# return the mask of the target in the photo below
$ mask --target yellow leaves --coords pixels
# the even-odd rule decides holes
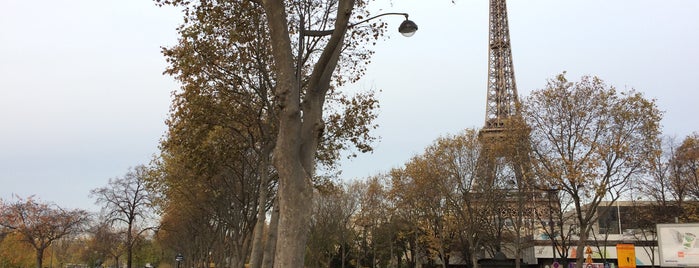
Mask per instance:
[[[532,160],[534,169],[540,178],[549,182],[551,186],[558,187],[572,199],[576,208],[577,217],[581,226],[590,224],[594,218],[596,205],[611,194],[618,196],[619,192],[629,189],[625,186],[644,172],[643,167],[650,163],[653,156],[659,154],[656,150],[660,132],[659,123],[663,114],[658,110],[654,100],[645,99],[642,94],[634,91],[619,91],[612,86],[608,86],[599,77],[583,76],[578,82],[568,82],[564,73],[549,81],[546,88],[534,91],[523,102],[523,116],[531,127],[532,147],[535,156]]]
[[[671,171],[671,176],[679,181],[679,189],[688,189],[695,198],[699,198],[699,133],[696,132],[691,135],[687,136],[671,155],[670,164],[672,168]]]
[[[23,237],[18,233],[11,233],[0,240],[0,260],[8,266],[11,267],[30,267],[35,266],[35,256],[32,247],[25,242]]]
[[[558,169],[566,172],[565,176],[587,178],[593,177],[586,173],[597,173],[599,178],[604,178],[603,170],[609,168],[604,165],[617,164],[626,161],[628,167],[637,166],[636,162],[643,161],[640,156],[648,155],[648,146],[656,140],[659,133],[658,125],[661,115],[653,101],[644,99],[641,93],[633,92],[617,92],[613,87],[609,87],[598,77],[583,76],[579,82],[569,83],[564,73],[556,77],[556,81],[550,81],[547,88],[533,92],[524,102],[525,116],[533,131],[534,148],[543,160],[539,162],[555,163],[554,159],[561,159],[565,164],[565,169]],[[555,165],[546,167],[550,170],[554,169]]]
[[[88,217],[87,212],[80,210],[66,210],[59,207],[54,204],[41,202],[30,197],[26,199],[20,199],[13,203],[0,202],[0,227],[9,231],[9,236],[1,242],[0,246],[3,247],[9,246],[14,248],[23,247],[21,244],[13,245],[13,240],[10,238],[16,238],[16,243],[24,243],[24,246],[32,248],[34,252],[42,252],[57,240],[65,236],[77,233],[83,225],[87,223]],[[25,250],[17,252],[32,252],[32,250]]]
[[[686,223],[699,222],[699,205],[695,203],[689,202],[683,204],[682,211],[681,221]]]
[[[334,94],[326,107],[325,131],[321,141],[320,147],[316,157],[321,163],[327,166],[333,165],[338,159],[340,152],[345,151],[350,151],[348,158],[356,156],[354,149],[362,153],[373,151],[372,143],[377,139],[371,135],[371,131],[377,127],[374,121],[378,114],[379,103],[375,96],[375,92],[371,91],[367,91],[348,96],[341,94]]]
[[[676,157],[678,160],[689,161],[699,161],[699,132],[692,135],[688,136],[683,140],[681,145],[677,148],[677,152]]]
[[[477,211],[472,210],[472,206],[480,206],[484,200],[492,200],[483,197],[489,193],[474,198],[472,186],[477,174],[478,158],[481,152],[481,144],[478,137],[478,130],[468,129],[457,135],[440,137],[421,154],[413,157],[405,164],[404,168],[391,170],[393,199],[399,212],[411,215],[415,228],[419,230],[417,238],[428,246],[429,254],[437,254],[440,250],[444,253],[450,252],[450,247],[455,246],[459,243],[454,241],[466,232],[468,237],[472,237],[473,232],[485,233],[489,232],[480,228],[478,221],[484,219],[483,215],[474,215]]]

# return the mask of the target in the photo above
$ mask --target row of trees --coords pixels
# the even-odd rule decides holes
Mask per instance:
[[[411,267],[424,262],[448,264],[455,257],[476,264],[480,257],[514,249],[502,246],[521,238],[518,247],[527,247],[532,234],[518,231],[541,229],[559,244],[557,255],[565,259],[569,248],[588,244],[588,235],[595,234],[594,223],[602,213],[597,209],[603,201],[613,201],[623,196],[655,201],[662,209],[643,210],[633,228],[651,232],[655,223],[697,221],[699,149],[699,133],[688,136],[680,143],[659,141],[660,113],[652,102],[634,91],[618,92],[594,77],[583,77],[580,82],[568,82],[563,74],[524,100],[524,120],[531,128],[525,130],[531,138],[531,178],[537,182],[524,188],[506,178],[513,178],[512,170],[499,170],[493,185],[485,188],[479,175],[482,146],[477,129],[468,129],[457,135],[439,138],[421,154],[413,157],[405,166],[363,181],[345,184],[317,177],[304,262],[309,267]],[[168,139],[163,140],[163,156],[151,167],[139,166],[90,193],[104,209],[96,223],[88,224],[88,214],[81,210],[67,210],[29,198],[12,203],[3,202],[0,215],[3,249],[31,247],[35,253],[34,264],[42,268],[44,256],[63,264],[77,260],[83,263],[119,266],[120,257],[126,258],[126,267],[132,267],[134,256],[159,266],[171,265],[176,253],[184,254],[186,265],[198,267],[210,266],[239,267],[256,262],[258,266],[272,265],[278,220],[277,189],[278,174],[271,165],[261,166],[263,156],[253,142],[245,143],[239,129],[222,124],[236,124],[236,119],[215,121],[200,114],[188,117],[173,116]],[[2,262],[9,266],[22,266],[32,262],[24,258],[28,251],[3,250]],[[216,99],[193,101],[177,96],[183,103],[174,111],[189,112],[205,108],[191,105],[220,104]],[[552,216],[559,223],[573,223],[577,228],[558,224],[553,236],[545,219]],[[549,215],[538,210],[546,199],[556,203]],[[529,202],[513,207],[512,200]],[[524,195],[527,199],[512,199]]]
[[[545,89],[533,92],[524,102],[522,136],[531,137],[531,169],[525,174],[531,183],[509,185],[512,170],[498,170],[496,183],[487,187],[478,178],[480,147],[476,130],[441,139],[403,167],[360,184],[339,186],[333,180],[341,152],[354,148],[361,152],[370,151],[373,137],[369,135],[378,105],[371,91],[351,96],[341,94],[338,88],[361,77],[372,53],[366,46],[381,37],[386,26],[379,22],[364,28],[350,23],[368,18],[367,1],[351,0],[327,1],[314,0],[294,1],[252,0],[208,1],[155,0],[158,4],[182,7],[184,18],[178,44],[162,50],[170,65],[167,72],[181,82],[183,88],[174,92],[167,133],[161,143],[161,153],[151,167],[139,167],[92,193],[106,208],[93,236],[92,256],[114,259],[115,265],[124,253],[130,268],[135,251],[145,240],[159,242],[159,257],[152,260],[159,265],[171,264],[176,254],[182,253],[188,266],[263,267],[416,265],[426,259],[448,262],[454,252],[463,252],[461,257],[474,263],[483,251],[501,251],[502,242],[513,237],[505,228],[507,222],[521,227],[523,217],[511,218],[512,213],[492,213],[506,208],[497,206],[508,194],[521,196],[537,188],[557,189],[559,206],[574,213],[581,240],[579,254],[595,219],[597,206],[604,200],[616,200],[652,170],[654,180],[690,175],[691,168],[666,161],[660,152],[659,125],[661,115],[654,103],[636,92],[618,92],[595,77],[585,77],[578,83],[568,82],[563,74],[551,80]],[[683,201],[693,196],[689,190],[666,199]],[[16,235],[14,222],[6,220],[3,231]],[[681,186],[673,182],[659,188],[666,190]],[[693,159],[690,155],[681,157],[672,156],[672,160]],[[149,218],[157,208],[158,220]],[[343,230],[330,232],[331,227]]]
[[[417,262],[440,262],[445,264],[454,259],[471,260],[502,250],[501,245],[515,240],[513,213],[493,214],[487,213],[512,208],[505,193],[517,192],[512,184],[499,185],[503,191],[475,192],[477,161],[481,147],[476,129],[468,129],[460,134],[439,138],[421,154],[414,157],[401,168],[360,181],[326,185],[317,188],[306,254],[306,265],[312,267],[414,267]],[[156,195],[143,189],[144,183],[152,174],[145,167],[139,166],[122,177],[112,180],[108,186],[93,190],[93,194],[105,208],[102,219],[90,221],[84,210],[67,210],[31,198],[3,204],[1,211],[2,235],[0,260],[4,267],[46,266],[75,264],[119,266],[119,258],[126,257],[129,268],[133,257],[140,266],[149,263],[166,267],[173,264],[172,258],[176,252],[184,252],[188,262],[205,266],[211,262],[226,266],[228,255],[239,254],[249,262],[252,257],[244,244],[224,246],[223,235],[216,236],[217,230],[200,228],[219,220],[203,211],[198,215],[177,214],[180,218],[162,218],[160,225],[165,232],[146,232],[155,221],[145,220],[153,216],[149,211],[153,204],[143,200]],[[644,238],[653,238],[654,224],[670,222],[696,222],[699,196],[697,169],[699,162],[699,134],[694,133],[677,143],[670,139],[664,141],[661,154],[653,155],[646,174],[629,182],[625,196],[632,200],[655,201],[650,205],[634,206],[631,210],[633,221],[623,227],[637,229]],[[567,194],[555,194],[555,222],[576,223],[573,201]],[[558,223],[556,232],[559,257],[564,258],[582,229],[568,228]],[[547,213],[538,213],[528,227],[549,234]],[[597,235],[600,230],[590,230],[594,245],[607,238]],[[240,215],[228,215],[220,225],[236,220],[245,221]],[[540,195],[537,208],[546,203],[548,196]],[[201,207],[215,210],[223,204],[207,204]],[[247,228],[247,240],[255,228]],[[502,216],[501,221],[483,220]],[[50,265],[45,264],[44,259],[50,259]]]
[[[116,196],[99,190],[92,193],[123,217],[116,221],[106,212],[106,227],[120,221],[126,235],[122,244],[127,253],[127,266],[131,266],[131,249],[149,227],[135,225],[135,218],[143,218],[134,205],[158,208],[162,220],[154,237],[169,242],[170,254],[180,252],[186,255],[188,264],[217,263],[240,268],[250,256],[251,267],[270,266],[302,267],[312,205],[313,187],[330,184],[326,177],[316,172],[317,164],[332,175],[341,152],[353,147],[362,152],[370,151],[373,138],[368,133],[374,126],[376,102],[371,91],[350,96],[341,94],[336,88],[361,77],[372,53],[366,46],[376,41],[386,28],[382,23],[373,23],[371,27],[351,26],[350,21],[368,18],[367,1],[348,0],[332,1],[263,1],[255,0],[207,1],[156,0],[156,4],[182,7],[185,21],[178,29],[181,38],[178,44],[162,50],[170,65],[167,71],[182,83],[182,89],[175,92],[166,136],[162,141],[161,153],[143,181],[153,193],[145,204],[136,198],[125,204]],[[113,242],[111,249],[122,251]]]
[[[335,193],[317,199],[309,252],[314,252],[311,267],[348,267],[355,264],[372,267],[411,267],[418,262],[439,262],[445,267],[456,257],[476,267],[479,258],[507,250],[512,257],[522,248],[533,246],[532,238],[535,231],[548,237],[556,244],[556,255],[565,263],[572,249],[576,249],[577,264],[582,265],[583,249],[586,245],[597,244],[607,237],[596,235],[602,231],[596,228],[600,216],[610,213],[610,203],[620,199],[644,201],[644,205],[634,206],[631,212],[633,221],[624,224],[624,228],[634,229],[646,239],[654,240],[655,223],[697,222],[698,181],[699,133],[688,136],[679,145],[667,140],[662,143],[659,128],[661,115],[654,103],[635,91],[620,92],[594,77],[584,77],[578,82],[569,82],[563,73],[550,81],[545,89],[535,91],[523,101],[523,118],[528,128],[522,128],[531,144],[529,183],[516,184],[514,170],[508,169],[496,170],[497,180],[486,186],[480,173],[483,150],[477,129],[469,129],[457,135],[439,138],[421,154],[414,157],[403,167],[342,189]],[[506,138],[499,145],[513,147]],[[343,210],[344,204],[357,204]],[[512,161],[502,157],[496,161]]]
[[[240,267],[249,259],[252,267],[302,267],[305,262],[306,245],[312,235],[314,192],[333,192],[334,187],[322,171],[332,171],[340,152],[354,146],[360,151],[369,151],[376,101],[371,93],[347,97],[339,93],[340,86],[360,78],[372,52],[364,47],[382,36],[385,25],[377,22],[363,28],[349,22],[370,17],[366,10],[368,1],[350,0],[329,1],[313,0],[296,1],[264,0],[201,1],[155,0],[158,4],[181,6],[185,15],[178,45],[163,50],[170,65],[168,72],[184,85],[175,94],[168,130],[151,184],[164,197],[158,201],[163,214],[162,233],[172,239],[186,237],[187,244],[179,244],[177,251],[186,252],[192,262]],[[474,253],[493,239],[480,237],[483,227],[479,221],[493,222],[492,216],[477,214],[498,209],[480,209],[489,196],[501,197],[497,190],[506,188],[508,175],[523,174],[526,184],[517,180],[514,194],[521,196],[535,189],[556,189],[560,200],[568,200],[579,230],[578,255],[581,259],[583,246],[597,216],[597,208],[604,200],[615,201],[649,170],[654,156],[658,156],[661,113],[654,102],[635,92],[618,92],[595,77],[586,77],[574,84],[561,75],[551,80],[547,88],[533,93],[522,104],[524,113],[519,135],[530,138],[529,159],[514,159],[527,170],[496,170],[499,184],[474,186],[480,167],[477,158],[459,159],[458,165],[474,161],[466,166],[454,166],[452,172],[441,172],[451,159],[416,158],[404,168],[390,172],[392,186],[406,188],[396,192],[396,207],[402,208],[403,218],[420,222],[429,228],[413,230],[414,238],[428,232],[436,237],[430,244],[438,244],[437,255],[445,262],[453,250],[450,231],[462,225],[475,229],[467,245]],[[429,253],[418,249],[415,239],[409,257],[416,260]],[[350,245],[339,244],[340,263],[344,266]],[[475,207],[458,215],[448,207]],[[379,218],[364,218],[365,226],[375,226]],[[459,189],[451,201],[441,195]],[[495,228],[496,242],[507,235]],[[523,216],[513,221],[519,232]],[[506,220],[498,215],[494,221],[502,223]],[[494,243],[493,251],[500,250],[500,243]],[[337,222],[346,225],[353,217]],[[423,208],[434,209],[430,215]]]
[[[544,234],[556,244],[556,256],[566,263],[571,249],[576,249],[577,264],[582,266],[583,248],[587,245],[602,245],[601,241],[607,239],[608,231],[597,229],[600,217],[611,213],[613,202],[622,199],[636,204],[626,210],[631,221],[624,223],[623,229],[631,229],[643,240],[655,240],[655,223],[699,222],[699,179],[699,132],[686,137],[679,144],[670,139],[661,140],[659,125],[661,114],[652,101],[633,91],[619,92],[593,77],[584,77],[578,82],[569,82],[563,74],[550,81],[545,89],[535,91],[523,101],[524,119],[527,123],[531,145],[531,174],[534,182],[525,187],[515,184],[513,170],[497,170],[498,178],[491,187],[484,187],[479,171],[479,159],[483,149],[476,129],[469,129],[457,135],[439,138],[421,154],[413,157],[405,166],[338,190],[333,194],[317,198],[309,253],[314,251],[312,267],[348,267],[355,264],[372,267],[398,267],[402,264],[439,261],[445,268],[455,256],[476,266],[479,258],[508,250],[513,257],[519,247],[531,247],[533,231]],[[342,204],[357,204],[344,210]],[[501,144],[508,147],[507,139]],[[348,223],[340,219],[352,219]]]
[[[50,258],[52,268],[55,262],[59,267],[71,265],[86,266],[100,266],[105,265],[120,267],[120,260],[125,259],[125,267],[133,267],[135,251],[153,251],[153,236],[159,225],[152,202],[151,191],[147,190],[146,185],[150,170],[144,166],[138,166],[119,178],[110,179],[108,185],[92,190],[91,194],[102,207],[100,214],[93,214],[81,209],[64,209],[52,203],[39,200],[33,197],[25,198],[17,197],[15,202],[0,200],[0,247],[7,250],[0,250],[0,262],[5,267],[27,267],[31,264],[38,268],[45,267],[44,261],[46,257]],[[33,252],[35,256],[34,262],[24,258]],[[154,261],[159,260],[152,254],[147,254]]]

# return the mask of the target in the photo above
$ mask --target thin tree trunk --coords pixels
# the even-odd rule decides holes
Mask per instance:
[[[344,239],[343,240],[341,247],[341,268],[345,268],[345,257],[346,259],[345,253],[346,249]]]
[[[279,223],[279,213],[278,200],[279,199],[275,198],[271,215],[266,244],[265,245],[265,251],[263,255],[262,264],[262,268],[273,268],[274,266],[275,253],[277,237],[277,231]]]
[[[440,254],[442,262],[441,264],[442,268],[447,268],[447,266],[449,263],[449,261],[445,252],[444,245],[444,241],[440,238],[439,254]]]
[[[418,233],[416,229],[415,236],[415,256],[414,258],[415,268],[421,268],[422,266],[421,260],[422,258],[420,248],[418,248]]]
[[[132,250],[130,247],[127,251],[127,263],[126,268],[132,268]]]
[[[262,262],[264,251],[264,232],[266,221],[266,207],[268,195],[268,191],[269,171],[269,162],[268,157],[271,153],[267,150],[264,150],[261,154],[263,158],[258,168],[260,176],[259,194],[258,201],[257,221],[254,230],[251,253],[250,264],[250,268],[259,268],[262,266]]]
[[[133,248],[133,239],[132,231],[133,221],[129,221],[129,223],[127,231],[127,258],[127,263],[126,268],[132,268]]]
[[[588,237],[587,232],[588,232],[586,224],[580,224],[580,236],[576,250],[576,267],[578,268],[582,268],[584,263],[585,256],[584,252],[586,243],[587,243]]]
[[[36,249],[36,262],[37,268],[42,268],[43,264],[43,258],[44,250],[43,248],[41,249]]]
[[[250,256],[253,242],[252,233],[244,232],[245,234],[241,237],[243,242],[239,242],[240,246],[238,250],[240,258],[240,266],[241,268],[245,268],[246,267],[246,263],[248,259],[248,256]]]
[[[264,204],[259,204],[257,220],[254,230],[253,240],[251,252],[250,264],[250,268],[260,268],[262,264],[262,260],[264,252],[264,240],[263,242],[264,235],[264,231],[266,216],[266,212],[264,208]],[[260,193],[260,199],[262,199],[262,193]]]
[[[389,267],[395,268],[396,267],[396,263],[394,257],[395,259],[394,252],[394,248],[393,246],[394,242],[392,238],[389,243],[389,254],[390,258]]]

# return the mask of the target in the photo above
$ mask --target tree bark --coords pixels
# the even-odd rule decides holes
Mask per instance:
[[[43,259],[44,249],[41,249],[37,248],[36,253],[36,262],[37,268],[42,268],[43,264]]]
[[[266,148],[259,154],[263,157],[261,162],[259,163],[258,172],[260,176],[258,203],[257,219],[254,230],[251,253],[250,264],[250,268],[260,268],[262,265],[262,261],[264,253],[264,232],[266,221],[266,214],[267,212],[266,207],[268,195],[269,179],[269,160],[267,156],[271,155],[271,148]]]
[[[312,212],[309,208],[312,208],[312,189],[310,184],[310,180],[303,172],[303,167],[288,167],[301,164],[282,160],[280,159],[279,167],[286,170],[280,173],[280,178],[285,176],[286,180],[280,181],[279,190],[279,199],[280,211],[278,231],[278,238],[275,257],[275,266],[280,267],[304,267],[304,261],[305,247],[310,229],[310,220]]]
[[[578,268],[582,268],[585,260],[585,246],[587,243],[588,237],[587,232],[589,232],[589,230],[587,230],[587,226],[584,224],[580,224],[580,232],[578,244],[576,248],[576,267]]]
[[[276,245],[277,237],[278,237],[277,232],[279,221],[279,211],[278,200],[276,197],[273,205],[267,238],[265,246],[265,251],[263,255],[262,264],[262,268],[274,268],[274,262]]]
[[[262,0],[267,15],[273,56],[275,60],[275,69],[277,76],[277,83],[275,91],[280,109],[279,116],[279,128],[273,161],[279,175],[278,195],[279,211],[278,237],[274,262],[276,267],[304,267],[305,248],[310,230],[310,220],[312,213],[312,199],[313,195],[312,179],[315,169],[314,161],[319,139],[324,127],[322,120],[323,106],[331,78],[337,63],[352,10],[354,6],[354,0],[339,0],[334,31],[315,65],[301,103],[301,84],[296,75],[292,51],[284,0]]]
[[[258,208],[257,219],[254,230],[252,247],[251,252],[250,264],[250,268],[260,268],[262,264],[261,262],[263,257],[264,251],[263,252],[264,246],[263,235],[266,216],[266,211],[262,208]],[[262,203],[260,206],[261,207],[265,206]]]
[[[132,268],[133,250],[133,239],[132,232],[133,220],[129,219],[127,232],[127,239],[126,243],[127,249],[127,263],[126,268]]]
[[[279,100],[280,112],[279,118],[280,122],[273,162],[279,174],[279,186],[278,194],[280,209],[280,220],[278,230],[279,234],[275,256],[275,267],[303,267],[304,261],[304,252],[309,230],[308,224],[310,219],[311,195],[310,179],[300,162],[301,125],[300,96],[300,86],[295,77],[294,58],[292,51],[284,2],[279,0],[264,0],[263,5],[268,18],[272,50],[275,61],[275,70],[278,78],[275,93]]]

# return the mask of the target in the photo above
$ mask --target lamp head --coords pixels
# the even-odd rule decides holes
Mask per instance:
[[[407,20],[407,15],[405,20],[400,24],[399,29],[398,29],[401,34],[406,37],[410,37],[415,34],[415,33],[418,29],[418,26],[412,21],[408,19]]]

